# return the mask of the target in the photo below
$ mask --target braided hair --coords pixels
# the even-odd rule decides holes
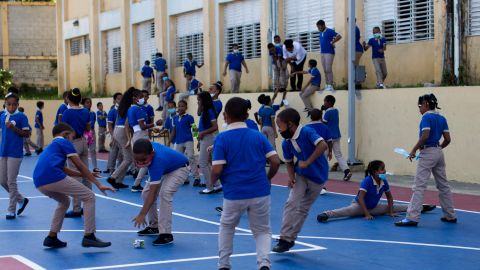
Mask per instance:
[[[438,101],[434,94],[432,93],[430,94],[426,94],[419,97],[418,102],[419,105],[425,103],[423,102],[427,102],[430,110],[440,109],[442,108],[438,107]]]
[[[365,177],[370,176],[374,176],[376,170],[377,172],[383,165],[384,167],[384,162],[380,160],[374,160],[369,163],[365,172]]]

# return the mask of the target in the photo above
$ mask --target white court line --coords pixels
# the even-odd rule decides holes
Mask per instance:
[[[409,242],[397,241],[380,240],[368,239],[347,238],[329,237],[307,236],[298,236],[298,238],[307,239],[318,239],[331,240],[348,241],[363,242],[384,243],[391,244],[410,245],[417,246],[436,247],[443,248],[458,249],[469,250],[480,251],[480,248],[476,247],[457,246],[453,245],[430,244],[430,243]]]
[[[0,258],[13,258],[34,270],[46,270],[46,269],[35,263],[20,255],[2,255]]]
[[[0,233],[24,233],[45,232],[50,232],[50,230],[46,229],[29,229],[25,230],[0,230]],[[191,232],[177,231],[173,231],[172,234],[196,235],[217,235],[220,233],[218,232]],[[109,233],[136,233],[139,231],[137,230],[96,230],[96,232]],[[84,232],[84,230],[76,229],[69,229],[63,230],[62,228],[61,232]],[[235,235],[242,236],[251,236],[254,234],[248,233],[235,233]]]
[[[25,198],[32,199],[47,198],[49,197],[46,196],[30,196],[32,197],[27,197]],[[8,200],[11,198],[0,198],[0,200]]]
[[[173,263],[190,262],[197,261],[214,260],[220,258],[217,256],[209,256],[205,257],[199,257],[193,258],[177,259],[171,260],[155,261],[139,263],[126,264],[112,265],[108,266],[92,267],[83,268],[69,269],[72,270],[95,270],[106,269],[123,268],[143,266],[150,265],[156,265]],[[307,248],[309,249],[304,249],[292,250],[285,253],[296,253],[314,251],[319,250],[314,248]],[[233,254],[229,257],[237,257],[256,256],[256,253],[242,253],[238,254]],[[279,254],[277,253],[271,253],[269,254]]]

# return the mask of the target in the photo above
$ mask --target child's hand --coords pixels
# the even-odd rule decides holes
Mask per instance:
[[[208,147],[207,150],[208,153],[212,153],[213,151],[213,145],[212,145]]]
[[[296,180],[294,179],[289,179],[288,183],[288,187],[291,188],[293,188],[295,186]]]
[[[300,160],[298,163],[298,166],[302,169],[306,169],[310,164],[309,165],[307,161]]]
[[[116,192],[116,189],[113,188],[109,186],[105,186],[100,184],[98,187],[99,190],[106,196],[107,196],[106,190],[107,192],[107,190],[112,192]]]
[[[202,132],[201,131],[198,135],[198,140],[202,140],[204,136],[204,133]]]
[[[9,122],[6,123],[6,127],[10,129],[11,129],[16,126],[15,125],[15,124],[9,121]]]
[[[134,222],[134,227],[139,228],[145,227],[147,224],[145,219],[145,215],[141,214],[140,214],[131,221]]]
[[[408,157],[408,158],[412,163],[412,160],[416,157],[416,153],[415,152],[411,152]]]
[[[373,220],[374,218],[372,215],[368,214],[366,215],[365,215],[364,219],[367,220]]]

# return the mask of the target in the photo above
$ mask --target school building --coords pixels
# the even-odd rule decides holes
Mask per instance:
[[[190,51],[200,63],[205,63],[196,76],[205,84],[221,79],[229,90],[229,78],[222,76],[225,57],[231,44],[238,43],[251,72],[242,76],[241,91],[252,92],[268,89],[271,83],[270,61],[266,46],[275,34],[300,41],[308,52],[307,57],[319,60],[319,43],[316,22],[321,19],[343,36],[343,40],[337,43],[334,70],[335,85],[345,85],[347,81],[348,0],[119,0],[57,0],[57,38],[59,91],[75,87],[86,89],[91,86],[93,92],[111,92],[123,90],[132,85],[141,86],[140,70],[145,60],[154,58],[155,52],[161,52],[167,60],[170,74],[179,87],[183,85],[182,63]],[[447,1],[433,0],[357,0],[356,5],[357,23],[362,33],[362,40],[368,40],[373,26],[380,26],[389,43],[386,54],[389,75],[386,82],[390,86],[410,86],[430,82],[441,83],[445,56],[449,54],[445,46],[454,38],[446,34]],[[476,52],[480,46],[480,0],[458,0],[460,9],[459,17],[462,26],[460,40],[462,54],[459,64],[470,83],[479,83],[480,55]],[[367,78],[366,87],[375,86],[375,74],[371,59],[371,51],[367,51],[360,62],[366,66]]]
[[[26,84],[37,87],[48,87],[57,86],[57,59],[56,36],[55,3],[45,2],[0,2],[0,20],[1,24],[0,31],[0,68],[13,72],[13,82],[17,85]]]

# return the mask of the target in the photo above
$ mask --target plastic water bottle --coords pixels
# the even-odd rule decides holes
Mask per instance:
[[[199,134],[197,125],[194,123],[193,123],[191,127],[193,137],[196,138],[198,138],[198,134]]]

